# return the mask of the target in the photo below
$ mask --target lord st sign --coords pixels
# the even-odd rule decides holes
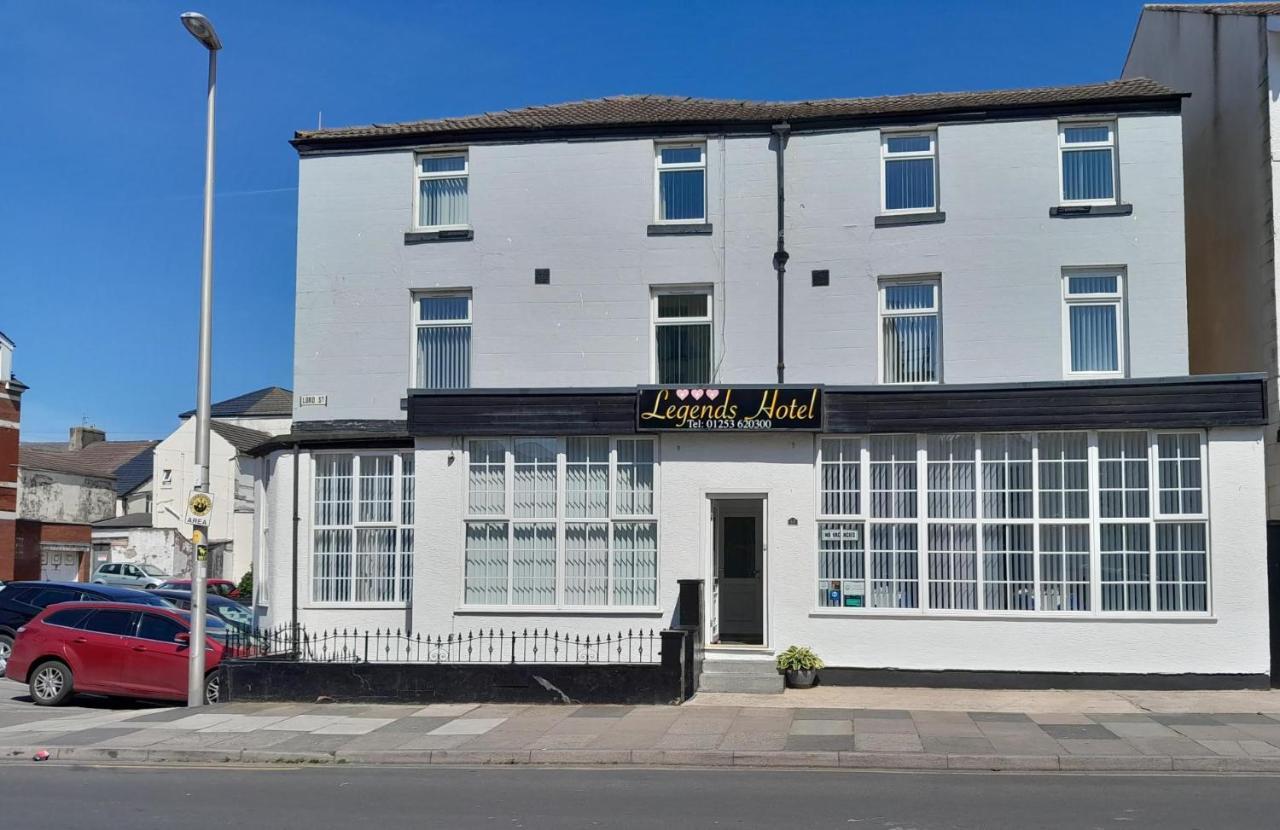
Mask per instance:
[[[762,431],[821,431],[823,427],[823,389],[819,386],[735,386],[717,385],[700,387],[640,387],[637,392],[637,431],[757,432]]]

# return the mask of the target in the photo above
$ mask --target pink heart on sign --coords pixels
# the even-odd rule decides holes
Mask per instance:
[[[689,394],[689,390],[685,389],[676,389],[675,392],[676,396],[680,399],[683,400],[687,398]]]
[[[718,398],[719,394],[719,389],[709,389],[705,390],[705,394],[708,400],[714,400]]]
[[[690,393],[695,400],[700,400],[703,396],[703,390],[699,389],[693,389]]]

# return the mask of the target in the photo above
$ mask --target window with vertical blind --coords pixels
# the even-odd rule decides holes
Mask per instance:
[[[652,321],[654,333],[654,382],[662,384],[704,384],[713,382],[713,317],[712,294],[710,289],[686,288],[668,288],[655,290],[652,297]]]
[[[1206,439],[1201,431],[1127,431],[841,436],[819,438],[817,542],[818,608],[893,609],[923,613],[1111,615],[1209,612],[1209,535],[1204,474]]]
[[[881,378],[883,383],[898,384],[938,383],[941,379],[940,321],[940,283],[936,278],[921,280],[885,280],[880,283],[879,304],[881,346]]]
[[[313,459],[313,470],[311,598],[313,602],[367,605],[402,604],[411,598],[413,573],[415,469],[413,453],[370,452],[366,453],[317,453]]]
[[[414,385],[422,389],[462,389],[470,387],[471,361],[471,297],[469,293],[457,293],[419,295],[414,298],[415,324]]]
[[[1064,308],[1064,362],[1067,375],[1104,376],[1122,376],[1125,370],[1123,275],[1116,271],[1072,271],[1063,274]]]
[[[1063,122],[1059,124],[1059,140],[1061,199],[1063,204],[1113,204],[1117,202],[1115,122]]]
[[[936,211],[938,207],[936,187],[937,171],[936,132],[920,132],[916,133],[881,133],[882,165],[882,208],[885,213],[904,213]]]
[[[656,182],[656,220],[660,223],[701,223],[706,221],[706,144],[701,142],[682,144],[660,144],[655,146]]]
[[[469,155],[464,151],[419,154],[416,158],[416,223],[418,228],[466,228],[469,224],[468,186],[469,182]]]
[[[570,437],[518,437],[510,439],[472,439],[467,442],[467,512],[464,561],[464,604],[567,609],[616,606],[650,608],[657,604],[656,442],[649,438]]]

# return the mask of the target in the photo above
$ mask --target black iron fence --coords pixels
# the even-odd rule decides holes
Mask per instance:
[[[519,664],[652,664],[661,662],[661,635],[653,629],[590,635],[562,633],[545,629],[486,629],[441,635],[429,635],[389,629],[335,629],[311,630],[303,626],[288,625],[246,633],[234,633],[228,638],[229,656],[238,660],[264,659],[322,663]]]

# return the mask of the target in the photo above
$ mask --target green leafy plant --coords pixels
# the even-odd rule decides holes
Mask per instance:
[[[803,671],[820,669],[824,667],[823,661],[808,647],[798,646],[793,645],[777,656],[776,664],[779,671]]]
[[[252,598],[253,594],[253,572],[251,567],[241,578],[237,586],[237,590],[241,598],[247,600]]]

